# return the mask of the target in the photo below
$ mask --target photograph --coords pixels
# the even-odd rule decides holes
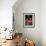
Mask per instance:
[[[24,13],[24,22],[23,20],[24,24],[24,27],[34,27],[35,25],[35,13]]]

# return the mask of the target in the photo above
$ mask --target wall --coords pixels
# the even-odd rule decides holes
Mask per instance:
[[[41,9],[41,3],[40,5],[41,1],[39,0],[24,0],[20,3],[21,4],[16,7],[16,5],[14,5],[13,10],[15,22],[14,21],[15,25],[15,29],[19,30],[18,31],[18,32],[22,32],[23,34],[23,36],[26,40],[26,38],[29,39],[33,40],[35,42],[36,46],[41,46],[41,36],[40,31],[41,33],[40,28],[40,20],[39,22]],[[35,27],[33,28],[24,28],[23,25],[23,13],[35,13]]]
[[[10,31],[12,29],[12,21],[13,23],[12,18],[12,14],[13,16],[12,11],[12,7],[16,1],[17,0],[0,0],[0,31],[1,33],[2,31],[4,32],[0,34],[0,38],[5,38],[5,34],[6,36],[11,34],[9,32],[9,31],[5,32],[4,29],[2,29],[5,27],[9,29]],[[1,29],[2,26],[3,28]]]
[[[12,29],[12,7],[16,1],[17,0],[0,0],[0,27],[8,27],[6,28]]]
[[[42,0],[41,3],[41,10],[40,21],[40,26],[41,36],[42,46],[46,46],[46,0]]]

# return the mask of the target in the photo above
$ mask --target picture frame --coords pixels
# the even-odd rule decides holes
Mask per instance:
[[[33,28],[35,27],[35,13],[23,13],[23,25],[24,27]]]

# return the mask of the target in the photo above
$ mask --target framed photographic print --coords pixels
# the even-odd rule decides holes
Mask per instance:
[[[26,27],[31,27],[31,28],[35,27],[35,13],[24,13],[23,16],[24,16],[23,19],[23,26]]]

